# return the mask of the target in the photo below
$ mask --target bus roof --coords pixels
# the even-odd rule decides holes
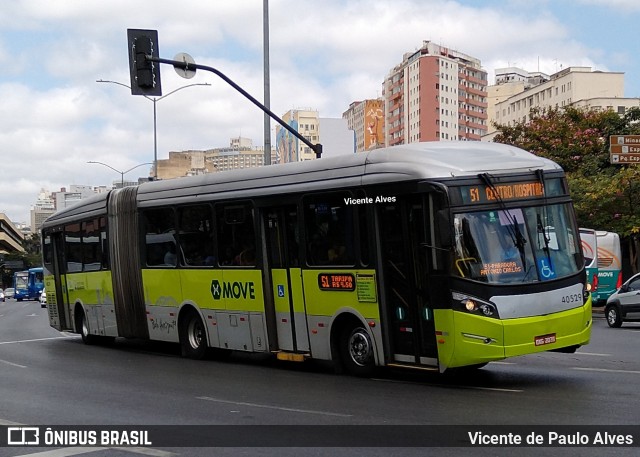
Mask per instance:
[[[138,187],[138,203],[143,207],[158,199],[176,199],[196,195],[210,198],[214,193],[220,200],[233,193],[234,198],[251,197],[259,194],[260,190],[264,189],[263,195],[353,187],[363,185],[425,179],[447,179],[468,176],[475,176],[480,173],[500,174],[525,172],[537,169],[550,170],[561,170],[559,166],[551,161],[515,147],[497,143],[475,142],[423,142],[378,149],[366,152],[323,158],[319,160],[282,164],[277,166],[228,171],[185,178],[146,183]]]
[[[372,150],[367,152],[326,157],[322,159],[216,173],[144,183],[137,187],[137,199],[140,206],[146,206],[159,199],[179,203],[181,199],[195,196],[211,199],[224,199],[231,195],[235,198],[251,197],[257,195],[271,195],[305,191],[353,187],[363,185],[425,179],[446,179],[477,175],[481,173],[499,174],[526,172],[538,169],[549,170],[562,170],[556,163],[513,146],[489,142],[446,141],[414,143]],[[108,194],[101,194],[80,202],[72,207],[64,209],[47,219],[47,223],[54,223],[79,214],[87,215],[105,213]]]

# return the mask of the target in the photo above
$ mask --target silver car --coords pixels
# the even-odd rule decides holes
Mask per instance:
[[[609,326],[617,328],[621,326],[623,322],[640,322],[640,272],[629,279],[614,293],[608,299],[605,308],[605,316]]]

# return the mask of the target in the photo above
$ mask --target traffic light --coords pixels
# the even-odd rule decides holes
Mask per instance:
[[[159,63],[148,60],[147,56],[159,58],[158,43],[158,34],[156,30],[127,29],[127,34],[129,53],[129,60],[131,84],[131,95],[161,96],[160,67]]]

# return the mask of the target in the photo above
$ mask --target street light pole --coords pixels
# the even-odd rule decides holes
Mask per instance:
[[[263,40],[264,78],[264,106],[268,109],[270,109],[270,83],[269,50],[269,17],[268,13],[269,9],[268,0],[263,0]],[[271,118],[265,111],[264,116],[264,129],[263,133],[264,137],[264,165],[271,165],[271,128],[270,130]]]
[[[105,163],[98,161],[89,161],[86,163],[95,164],[99,164],[109,168],[114,171],[120,174],[121,174],[121,188],[124,188],[124,175],[129,172],[141,166],[148,165],[153,165],[153,163],[149,162],[139,164],[127,170],[123,171],[117,169]]]
[[[143,94],[143,97],[153,102],[153,124],[154,146],[153,176],[156,181],[158,177],[157,160],[157,112],[156,103],[174,93],[187,88],[195,86],[210,86],[210,83],[194,83],[192,84],[186,85],[173,90],[159,97],[150,97]],[[122,86],[131,90],[131,87],[125,84],[116,81],[99,79],[95,82],[102,83],[108,83]],[[107,166],[106,164],[102,164]]]

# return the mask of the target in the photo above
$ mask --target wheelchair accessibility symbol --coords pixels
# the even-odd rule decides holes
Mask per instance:
[[[285,292],[284,285],[277,285],[277,289],[278,297],[281,297],[279,298],[285,297]]]
[[[552,262],[550,258],[547,257],[545,258],[538,259],[538,269],[543,280],[553,279],[557,276]]]

